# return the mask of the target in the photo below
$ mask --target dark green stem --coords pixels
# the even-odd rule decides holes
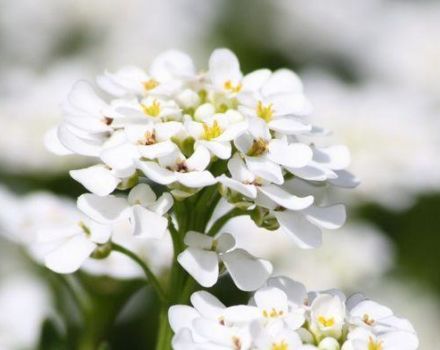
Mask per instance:
[[[135,254],[126,248],[115,243],[112,243],[112,249],[125,255],[130,258],[140,266],[144,272],[147,277],[149,282],[156,292],[162,303],[167,304],[169,300],[167,296],[155,275],[151,270],[146,263]]]

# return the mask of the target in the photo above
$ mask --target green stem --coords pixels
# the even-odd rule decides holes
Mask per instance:
[[[166,307],[162,307],[160,311],[159,318],[159,327],[157,337],[156,346],[155,350],[171,350],[172,331],[168,320],[168,308]]]
[[[233,218],[238,216],[247,215],[246,211],[242,211],[244,210],[238,208],[234,208],[216,220],[213,224],[209,230],[207,234],[210,236],[213,236],[217,234],[229,220]]]
[[[166,304],[168,303],[168,298],[155,275],[143,260],[141,259],[135,254],[126,248],[115,243],[112,243],[112,249],[125,255],[130,258],[140,266],[144,272],[148,279],[151,285],[155,290],[161,301]]]

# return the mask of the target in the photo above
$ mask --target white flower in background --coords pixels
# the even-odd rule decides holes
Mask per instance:
[[[356,192],[363,199],[377,202],[397,209],[411,204],[415,194],[437,188],[440,181],[440,168],[432,163],[439,145],[433,111],[426,105],[425,98],[401,91],[388,91],[386,87],[376,84],[354,87],[346,85],[330,76],[311,74],[306,79],[306,85],[316,109],[312,119],[324,126],[331,126],[335,131],[335,136],[326,141],[331,142],[335,138],[347,144],[353,155],[353,169],[358,174],[362,174],[363,185]],[[342,97],[344,101],[343,107],[339,102]]]
[[[231,232],[234,236],[238,245],[245,245],[251,254],[270,260],[273,264],[275,273],[295,278],[316,289],[325,289],[337,285],[346,290],[363,290],[371,283],[379,283],[380,278],[394,265],[394,254],[391,243],[381,231],[370,225],[361,222],[344,225],[336,234],[324,230],[323,237],[324,244],[317,250],[311,251],[300,249],[292,239],[284,233],[282,228],[274,232],[256,227],[253,221],[243,216],[230,221],[224,228],[223,232]]]
[[[15,270],[13,276],[2,276],[0,287],[0,349],[4,350],[25,349],[37,348],[40,335],[41,327],[45,319],[53,313],[49,292],[47,288],[44,284],[29,273],[25,273]]]
[[[178,257],[178,261],[187,272],[201,285],[205,287],[211,287],[217,282],[220,272],[219,263],[222,263],[239,289],[249,291],[259,288],[267,279],[272,271],[272,266],[268,261],[255,258],[246,251],[235,246],[235,241],[232,235],[226,233],[214,238],[197,232],[189,231],[185,237],[184,242],[188,247]]]
[[[110,241],[112,230],[111,225],[105,225],[99,224],[85,217],[83,221],[79,221],[77,225],[69,228],[50,230],[40,230],[38,237],[38,244],[47,245],[47,252],[44,258],[46,267],[56,272],[65,274],[72,273],[79,269],[84,262],[96,251],[99,246],[103,246]]]
[[[418,346],[418,338],[408,321],[404,320],[392,329],[376,329],[350,323],[350,317],[347,311],[345,296],[338,290],[307,293],[303,285],[284,277],[277,277],[269,280],[267,285],[256,291],[248,305],[238,305],[226,307],[215,297],[204,291],[194,293],[191,300],[194,307],[183,305],[174,305],[169,310],[169,321],[174,332],[173,345],[174,349],[264,349],[287,350],[291,349],[352,350],[378,350],[395,349],[416,350]]]

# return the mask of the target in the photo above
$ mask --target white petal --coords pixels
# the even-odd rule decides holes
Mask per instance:
[[[149,238],[155,238],[157,239],[162,238],[167,228],[168,222],[164,217],[157,214],[139,205],[135,205],[132,209],[133,214],[131,219],[133,226],[133,235],[138,236]]]
[[[148,178],[157,183],[164,185],[168,185],[175,182],[176,178],[174,172],[164,168],[155,162],[151,161],[136,161],[137,168],[141,170]]]
[[[182,173],[177,173],[175,174],[177,181],[187,187],[192,188],[199,188],[203,187],[210,186],[216,183],[216,179],[213,176],[209,171],[192,171],[194,172]]]
[[[108,165],[111,168],[119,171],[123,171],[124,176],[130,176],[133,172],[134,164],[134,160],[139,159],[139,154],[136,147],[132,144],[128,143],[126,143],[113,147],[104,149],[101,153],[100,157],[104,163]]]
[[[211,55],[209,61],[209,74],[214,85],[220,88],[224,88],[224,83],[229,80],[234,83],[236,83],[241,80],[242,75],[240,69],[240,65],[238,60],[235,54],[231,51],[227,49],[216,49]]]
[[[157,80],[161,82],[165,82],[177,78],[188,78],[192,77],[195,73],[195,68],[191,57],[184,53],[180,51],[176,50],[169,50],[159,55],[151,65],[150,72],[153,77]]]
[[[160,142],[155,144],[149,145],[139,145],[137,146],[137,150],[142,157],[149,159],[154,159],[158,158],[163,157],[176,151],[176,147],[177,147],[173,142],[169,141],[163,141],[165,142]]]
[[[279,69],[272,74],[262,89],[262,93],[266,96],[283,93],[301,93],[303,90],[303,85],[300,79],[293,71],[286,69]]]
[[[222,314],[226,306],[213,295],[206,291],[197,291],[192,294],[191,298],[191,303],[194,307],[204,318],[211,319],[216,319]]]
[[[313,181],[325,181],[328,179],[336,179],[337,177],[336,173],[329,169],[324,167],[313,161],[307,165],[301,168],[286,167],[287,170],[293,174],[303,179]]]
[[[162,216],[168,212],[172,207],[174,202],[173,198],[171,194],[167,192],[164,192],[155,203],[149,206],[149,209],[157,213],[157,214]]]
[[[227,233],[221,233],[217,238],[216,236],[217,242],[217,249],[216,247],[217,252],[222,253],[223,253],[235,247],[236,242],[234,237],[231,234]]]
[[[244,184],[234,179],[229,178],[224,175],[222,175],[217,178],[220,183],[234,191],[238,192],[245,196],[249,198],[256,198],[257,194],[257,190],[256,186],[248,184]]]
[[[58,273],[67,274],[72,273],[79,269],[83,263],[90,255],[96,247],[96,244],[92,242],[83,235],[76,235],[68,240],[51,252],[45,256],[45,266]]]
[[[72,127],[62,123],[57,130],[57,135],[59,140],[65,148],[73,152],[81,155],[90,156],[99,156],[102,146],[103,140],[99,138],[93,138],[91,137],[88,139],[77,136],[74,132]]]
[[[251,183],[255,180],[255,176],[247,169],[243,160],[238,153],[235,153],[232,158],[228,161],[228,169],[231,174],[232,178],[239,181],[239,182],[246,183]]]
[[[231,152],[232,151],[231,144],[228,142],[206,141],[204,140],[200,140],[196,142],[196,148],[198,145],[202,145],[208,149],[212,153],[216,156],[221,159],[226,159],[230,158]]]
[[[269,287],[264,287],[255,292],[254,297],[253,296],[255,303],[260,309],[265,310],[269,313],[274,309],[277,311],[281,311],[286,314],[288,310],[288,299],[286,293],[280,289],[273,287],[267,286]]]
[[[172,305],[168,311],[168,318],[172,329],[174,333],[178,332],[182,329],[191,327],[192,321],[200,316],[199,312],[192,307],[185,305]]]
[[[44,144],[47,150],[57,155],[68,155],[72,154],[72,151],[66,148],[61,142],[58,137],[58,127],[53,127],[55,128],[51,128],[48,132],[47,131],[44,137]]]
[[[314,160],[319,163],[328,167],[334,170],[340,170],[344,169],[348,167],[350,163],[350,155],[349,151],[347,147],[342,145],[336,145],[325,148],[314,149]]]
[[[208,250],[211,250],[213,243],[213,238],[205,234],[193,231],[190,231],[185,235],[184,242],[187,246]]]
[[[143,206],[146,207],[152,204],[156,201],[156,195],[149,185],[145,184],[146,183],[141,183],[132,188],[129,193],[128,198],[128,202],[131,206],[132,205],[138,204]]]
[[[244,76],[243,81],[242,79],[243,90],[248,91],[256,91],[261,88],[271,75],[271,71],[268,69],[261,69],[254,71]]]
[[[70,103],[72,105],[78,109],[89,114],[99,116],[101,109],[106,106],[105,102],[97,96],[93,88],[88,82],[84,81],[79,81],[74,84],[71,90],[68,95],[67,99]]]
[[[100,223],[111,223],[117,221],[123,217],[124,213],[128,206],[127,200],[123,198],[116,197],[112,195],[107,196],[103,197],[97,195],[91,194],[84,194],[78,197],[77,204],[78,208],[89,217],[94,220]]]
[[[71,170],[69,173],[71,177],[83,185],[89,191],[100,196],[104,196],[109,194],[113,192],[121,180],[112,173],[109,169],[104,166],[100,165],[95,165],[90,167],[82,169],[75,170]]]
[[[219,273],[218,266],[218,258],[216,253],[211,251],[207,251],[195,248],[190,247],[186,249],[186,250],[179,254],[177,259],[180,264],[201,286],[206,287],[211,287],[217,282]]]
[[[239,289],[245,291],[252,291],[257,289],[263,285],[272,272],[272,266],[270,262],[265,260],[256,258],[243,249],[235,249],[235,250],[222,254],[221,258],[234,282]]]
[[[266,180],[272,182],[276,184],[281,184],[285,181],[280,166],[265,158],[261,157],[246,157],[246,164],[248,168],[253,174]]]
[[[304,133],[311,130],[311,125],[306,124],[301,121],[291,117],[289,118],[286,117],[282,118],[278,118],[274,119],[268,123],[269,128],[273,130],[281,133],[287,135],[294,135]]]
[[[288,298],[289,302],[293,303],[297,305],[303,305],[305,299],[307,295],[306,287],[301,283],[293,280],[287,277],[277,276],[279,277],[274,277],[269,279],[267,283],[269,285],[280,289],[284,291]]]
[[[302,197],[298,197],[291,194],[278,186],[274,185],[265,185],[257,188],[258,190],[275,202],[281,206],[281,207],[293,210],[301,210],[311,206],[314,200],[313,196]]]
[[[324,207],[311,206],[311,207],[304,209],[303,213],[308,221],[322,228],[331,229],[336,229],[341,227],[345,223],[346,217],[346,213],[345,206],[341,204],[333,205],[332,206]]]
[[[303,249],[307,249],[316,248],[320,246],[322,241],[322,234],[319,228],[315,226],[306,220],[304,216],[295,212],[289,211],[280,211],[274,212],[277,219],[283,230],[290,234],[290,237],[293,238],[297,245]]]
[[[304,144],[300,143],[287,144],[286,140],[273,139],[269,144],[269,149],[268,158],[274,162],[281,165],[289,167],[300,168],[305,166],[312,160],[313,153],[310,147]]]
[[[249,323],[254,320],[261,318],[262,315],[260,310],[254,306],[242,305],[233,306],[226,308],[223,312],[223,316],[226,322],[239,323],[243,324],[244,323]]]
[[[197,171],[202,171],[206,169],[211,159],[209,151],[203,146],[199,145],[195,149],[194,153],[187,159],[185,163],[188,168],[192,171],[194,170]]]
[[[337,177],[333,179],[329,179],[329,182],[333,185],[338,187],[347,188],[354,188],[358,186],[360,182],[354,175],[349,172],[345,170],[340,170],[335,172],[337,176]]]

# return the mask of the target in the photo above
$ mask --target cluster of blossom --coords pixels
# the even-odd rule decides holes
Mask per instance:
[[[340,290],[331,290],[308,293],[303,285],[285,277],[273,277],[268,280],[266,284],[255,292],[248,305],[225,306],[216,297],[205,291],[195,292],[190,299],[193,306],[181,305],[172,306],[169,311],[170,323],[175,334],[172,343],[175,350],[191,349],[216,350],[310,350],[314,349],[329,350],[416,350],[419,342],[412,326],[407,320],[394,316],[392,310],[386,307],[357,294],[347,299]]]
[[[77,205],[89,218],[73,230],[63,233],[61,243],[53,252],[48,265],[59,271],[70,272],[78,268],[83,260],[111,239],[111,227],[119,220],[130,219],[133,233],[159,238],[167,230],[166,212],[173,207],[173,199],[182,201],[215,184],[220,195],[252,217],[256,224],[271,230],[281,226],[303,248],[317,247],[321,242],[321,228],[336,229],[345,222],[345,208],[341,204],[321,206],[315,192],[328,186],[355,187],[358,181],[345,169],[351,160],[346,146],[315,147],[313,137],[324,135],[325,131],[308,123],[304,118],[311,110],[299,77],[290,70],[282,69],[273,72],[264,68],[243,76],[236,56],[228,49],[218,49],[210,56],[208,72],[197,72],[191,58],[182,52],[173,50],[164,53],[154,60],[148,72],[135,67],[125,67],[114,73],[107,72],[96,80],[102,90],[99,95],[89,83],[81,81],[74,86],[64,105],[65,116],[63,122],[49,133],[46,140],[50,148],[58,154],[77,154],[99,158],[99,164],[70,172],[71,176],[92,193],[81,196]],[[231,250],[235,244],[227,237],[213,240],[201,234],[188,233],[184,242],[190,247],[179,257],[179,262],[205,287],[216,282],[217,259],[205,257],[214,251],[228,267],[228,260],[256,262],[269,274],[268,263],[256,260],[240,249]],[[46,232],[41,237],[43,241],[60,242],[60,233]],[[131,189],[127,198],[111,195],[115,189]],[[156,193],[144,181],[152,182],[162,195],[156,202]],[[56,268],[68,255],[72,261],[68,267]],[[196,271],[200,265],[203,271]],[[209,276],[201,276],[207,271]]]

